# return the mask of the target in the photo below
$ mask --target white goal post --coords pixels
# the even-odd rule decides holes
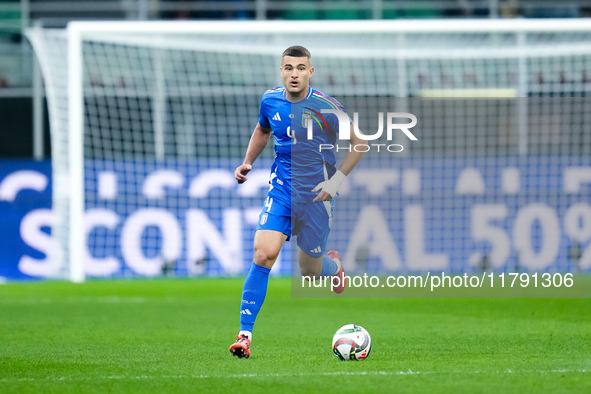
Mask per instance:
[[[189,219],[233,205],[232,198],[219,202],[194,203],[196,191],[171,198],[132,194],[131,177],[148,178],[154,169],[169,177],[160,188],[178,189],[195,184],[200,173],[185,173],[186,179],[171,180],[188,164],[171,164],[171,160],[201,158],[200,165],[226,169],[239,158],[258,115],[256,97],[280,83],[278,68],[280,52],[291,44],[309,46],[320,75],[313,85],[339,99],[350,97],[357,107],[349,110],[369,112],[378,106],[371,100],[359,105],[361,98],[398,98],[399,109],[413,110],[412,100],[420,100],[419,109],[426,111],[442,98],[455,103],[452,110],[466,119],[453,125],[458,135],[440,136],[435,131],[417,135],[426,143],[408,148],[402,157],[511,157],[559,153],[569,157],[587,154],[586,116],[579,103],[570,103],[577,109],[573,119],[560,118],[581,129],[570,135],[568,145],[551,137],[551,131],[532,132],[531,105],[518,98],[545,97],[589,97],[591,91],[591,25],[588,20],[550,20],[496,19],[490,20],[251,21],[133,22],[71,22],[65,30],[32,28],[27,31],[41,65],[47,91],[51,126],[55,225],[52,233],[62,253],[53,275],[82,283],[87,275],[114,277],[161,275],[160,269],[173,260],[180,275],[196,274],[188,255],[199,261],[209,261],[213,275],[242,273],[241,265],[233,266],[210,250],[215,240],[188,225]],[[490,248],[495,266],[510,264],[511,256],[526,249],[536,258],[536,247],[512,238],[509,227],[492,234],[488,223],[475,232],[474,242],[488,242],[479,253],[466,246],[466,263],[449,256],[441,267],[473,266]],[[510,120],[512,131],[504,135],[498,122],[482,123],[477,116],[492,108]],[[145,219],[143,230],[121,229],[137,209],[153,209],[152,221]],[[230,243],[232,212],[228,210],[211,222],[222,229],[219,242]],[[102,227],[96,246],[89,248],[88,208]],[[546,204],[555,210],[560,220],[573,202],[560,195]],[[178,244],[162,235],[163,224],[176,218],[181,224],[171,232],[183,238]],[[583,248],[589,240],[585,228],[567,230],[568,242],[576,240]],[[423,228],[423,252],[433,258],[439,239],[430,239]],[[439,164],[415,163],[425,178],[435,178]],[[419,123],[431,124],[449,108],[437,103],[436,114],[419,116]],[[129,238],[142,253],[122,250],[122,233],[135,234]],[[405,270],[398,261],[385,268],[400,271],[422,271],[426,266],[407,264]],[[567,269],[566,252],[561,249],[553,256],[558,265],[552,269]],[[251,224],[252,212],[245,207],[240,214],[241,231]],[[411,185],[412,167],[400,171],[402,185]],[[456,100],[468,98],[483,101],[468,110]],[[233,252],[234,258],[247,259],[248,247]],[[494,99],[513,100],[504,110]],[[88,192],[89,182],[103,188]],[[335,238],[345,245],[350,234]],[[187,240],[186,231],[202,234]],[[87,160],[100,161],[97,171]],[[506,172],[519,166],[513,165],[498,169]],[[438,143],[449,151],[435,152]],[[152,267],[144,270],[134,259]],[[554,168],[565,172],[569,163]],[[554,103],[536,104],[542,110]],[[150,236],[150,226],[161,228]],[[220,120],[224,111],[228,111],[228,120]],[[444,195],[443,208],[452,198]],[[189,246],[197,238],[199,247]],[[239,117],[249,120],[237,125]],[[235,68],[227,66],[234,58]]]

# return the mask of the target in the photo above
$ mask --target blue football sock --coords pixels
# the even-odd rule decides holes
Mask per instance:
[[[334,275],[338,272],[339,268],[338,264],[333,260],[328,257],[329,256],[324,255],[323,257],[322,264],[322,269],[319,277],[320,279],[326,277]]]
[[[268,268],[257,265],[253,263],[248,273],[244,284],[240,312],[240,331],[248,331],[252,333],[254,324],[258,313],[260,310],[266,296],[269,274],[271,270]]]

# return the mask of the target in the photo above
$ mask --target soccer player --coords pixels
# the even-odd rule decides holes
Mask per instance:
[[[269,274],[285,241],[293,235],[297,236],[297,243],[300,250],[298,260],[301,274],[311,278],[324,278],[332,276],[332,289],[339,294],[345,289],[345,275],[338,252],[330,251],[324,254],[331,223],[335,196],[341,183],[358,162],[363,154],[351,149],[337,170],[334,149],[321,149],[321,144],[325,147],[335,146],[341,123],[336,113],[322,113],[322,109],[346,112],[339,102],[325,94],[310,87],[309,81],[314,72],[309,51],[301,46],[291,46],[283,52],[280,70],[284,85],[267,91],[262,97],[258,122],[251,137],[243,164],[235,169],[235,178],[239,184],[245,183],[252,166],[269,141],[272,133],[274,137],[276,157],[271,169],[270,188],[257,227],[254,240],[254,260],[244,283],[240,312],[240,330],[235,343],[230,346],[231,353],[240,358],[250,356],[250,345],[254,323],[266,296]],[[354,132],[350,119],[346,116],[351,145],[366,144]]]

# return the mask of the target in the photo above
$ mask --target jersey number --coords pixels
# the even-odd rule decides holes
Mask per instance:
[[[296,144],[297,142],[296,135],[295,137],[295,132],[293,132],[290,130],[290,126],[288,126],[287,131],[287,136],[292,139],[292,144]]]
[[[267,198],[264,205],[267,209],[267,212],[270,212],[273,201],[273,198],[269,197],[267,197]]]

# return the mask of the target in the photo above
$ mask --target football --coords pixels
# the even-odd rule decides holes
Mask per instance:
[[[338,329],[333,338],[332,344],[333,352],[340,360],[345,361],[351,360],[358,361],[366,360],[370,353],[372,344],[370,334],[361,326],[354,324],[348,324]]]

